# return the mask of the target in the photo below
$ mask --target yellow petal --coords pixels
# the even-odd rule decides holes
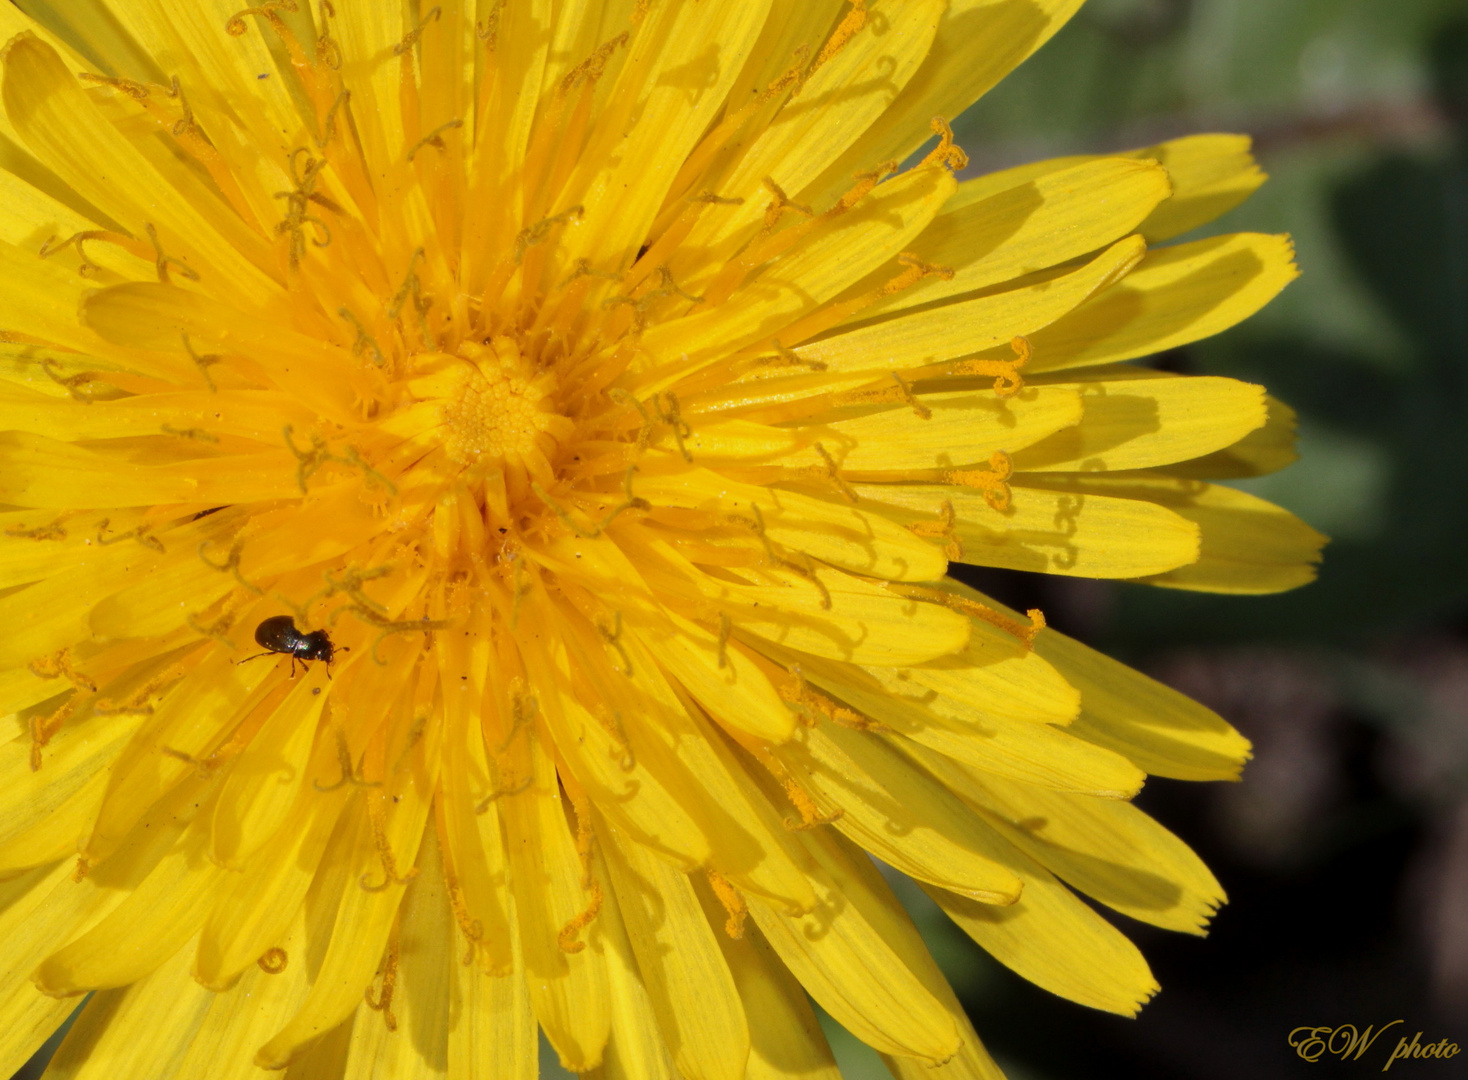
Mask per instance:
[[[879,504],[886,516],[925,535],[951,536],[959,545],[950,551],[954,561],[1026,571],[1095,578],[1134,578],[1186,565],[1198,558],[1198,528],[1183,517],[1152,502],[1091,492],[1082,495],[1011,484],[1008,507],[997,511],[974,489],[942,485],[854,485],[864,504]],[[947,528],[945,503],[952,511],[951,533],[942,532]]]
[[[213,437],[237,436],[265,443],[273,448],[281,445],[284,421],[308,427],[312,415],[282,393],[239,390],[210,393],[147,394],[84,404],[68,398],[58,398],[14,385],[0,384],[0,422],[7,428],[66,441],[152,436],[185,430]],[[208,427],[197,426],[207,416]]]
[[[89,508],[142,506],[193,501],[199,485],[186,476],[121,461],[114,457],[42,437],[12,431],[0,435],[0,498],[13,505],[55,508]]]
[[[32,162],[29,170],[19,162],[12,161],[0,170],[0,241],[36,255],[49,240],[63,240],[83,231],[102,228],[98,220],[105,216],[94,210],[92,217],[80,212],[43,188],[34,185],[50,179],[56,185],[55,177],[39,177],[34,173],[42,167]],[[149,271],[148,264],[114,245],[97,244],[87,247],[88,261],[114,274],[139,276]],[[80,257],[64,250],[50,256],[74,270],[80,266]],[[16,152],[28,158],[17,147]]]
[[[308,941],[313,934],[329,934],[335,906],[323,912],[320,905],[312,904],[310,913],[299,903],[288,912],[281,935],[272,939],[269,947],[281,950],[266,961],[271,973],[255,963],[261,952],[247,961],[247,967],[230,993],[210,993],[207,1014],[191,1039],[178,1072],[178,1076],[207,1075],[213,1080],[248,1080],[259,1071],[251,1060],[257,1046],[289,1019],[307,995],[311,978]],[[340,1035],[350,1035],[350,1024],[314,1044],[302,1063],[308,1065],[324,1053],[336,1055],[338,1071],[346,1049],[335,1044]],[[312,900],[322,898],[319,890]]]
[[[0,242],[0,312],[6,328],[20,334],[26,334],[60,347],[108,358],[107,367],[116,367],[116,359],[124,353],[78,322],[75,313],[83,298],[96,286],[56,259],[40,260],[39,245],[29,250]],[[128,356],[129,366],[135,369],[175,374],[183,369],[161,363],[154,357],[136,358]]]
[[[1312,581],[1326,538],[1292,514],[1264,500],[1230,487],[1167,477],[1140,475],[1130,478],[1078,477],[1063,487],[1082,499],[1094,492],[1156,502],[1196,524],[1201,533],[1201,553],[1195,562],[1143,580],[1164,587],[1231,594],[1265,594],[1291,589]]]
[[[44,800],[40,801],[40,807],[50,807],[28,827],[16,832],[0,844],[0,875],[52,863],[59,859],[67,859],[75,853],[78,837],[86,834],[95,820],[106,786],[106,772],[98,771],[88,778],[69,796],[53,804]]]
[[[58,51],[73,50],[77,58],[86,60],[108,71],[143,78],[148,77],[155,71],[151,59],[128,34],[102,0],[56,0],[43,5],[26,5],[38,9],[37,17],[43,20],[50,31],[37,31],[49,42],[53,31]]]
[[[964,181],[949,206],[949,212],[990,197],[1000,192],[1050,175],[1111,157],[1156,161],[1167,169],[1173,193],[1146,220],[1139,231],[1150,241],[1165,240],[1221,215],[1257,189],[1266,177],[1252,159],[1249,136],[1222,134],[1201,134],[1187,136],[1146,147],[1097,155],[1071,155],[1028,163]]]
[[[613,107],[636,118],[626,125],[609,116],[602,121],[602,143],[589,146],[582,157],[587,175],[571,177],[564,198],[584,206],[585,222],[565,249],[561,260],[569,268],[577,258],[593,253],[619,266],[632,261],[677,173],[673,167],[648,168],[650,162],[681,162],[708,126],[758,37],[770,7],[770,0],[721,0],[694,8],[672,4],[656,7],[637,32],[613,93]]]
[[[844,14],[847,0],[812,0],[808,3],[797,5],[776,4],[772,6],[759,42],[748,58],[729,95],[731,101],[744,102],[757,95],[789,69],[796,50],[802,46],[810,47],[819,43],[839,20],[839,15]]]
[[[15,5],[11,5],[0,11],[0,36],[7,40],[22,32],[29,31],[54,48],[70,62],[85,63],[86,58],[72,42],[77,40],[77,32],[71,28],[60,24],[53,15],[51,21],[55,29],[41,23]],[[15,134],[7,119],[0,115],[0,130],[13,139]],[[64,40],[56,31],[60,32],[69,40]]]
[[[938,1065],[919,1056],[895,1058],[878,1046],[894,1075],[906,1078],[935,1074],[960,1080],[1000,1080],[1001,1074],[980,1041],[964,1011],[900,902],[896,899],[876,865],[859,848],[827,829],[806,834],[807,847],[854,905],[860,908],[907,968],[946,1013],[958,1037],[958,1047]]]
[[[996,449],[1011,453],[1039,442],[1076,423],[1081,417],[1080,398],[1070,388],[1028,387],[1012,397],[1000,398],[991,391],[963,391],[920,395],[918,399],[930,415],[925,419],[904,406],[829,424],[832,435],[827,450],[844,472],[871,473],[927,469],[949,469],[988,461]]]
[[[542,101],[541,86],[554,87],[611,34],[599,37],[595,19],[587,19],[587,0],[554,5],[548,0],[532,0],[499,9],[500,39],[518,43],[514,48],[494,50],[491,62],[480,61],[475,79],[474,151],[468,174],[468,194],[462,226],[462,260],[469,293],[482,292],[489,270],[523,225],[521,207],[493,197],[493,193],[505,190],[525,158],[536,110]]]
[[[38,989],[55,996],[71,996],[97,989],[122,986],[147,976],[180,950],[201,929],[225,871],[205,859],[208,830],[202,821],[194,825],[141,883],[109,915],[78,938],[52,953],[38,967],[34,976]]]
[[[824,590],[811,596],[810,580],[803,575],[773,573],[779,585],[732,587],[726,605],[738,629],[807,652],[849,662],[887,666],[914,663],[960,650],[970,633],[967,621],[944,609],[910,602],[836,571],[817,569],[812,576]],[[822,602],[822,596],[829,596],[829,609]]]
[[[881,1056],[895,1080],[1003,1080],[1004,1075],[985,1048],[962,1006],[901,911],[901,907],[873,866],[858,856],[853,868],[871,894],[890,909],[907,931],[904,955],[925,979],[925,983],[948,1012],[958,1032],[961,1041],[957,1053],[936,1067],[918,1058],[898,1057],[884,1052]],[[848,846],[846,855],[853,855]]]
[[[4,1026],[0,1030],[0,1067],[17,1076],[22,1075],[20,1070],[61,1026],[76,1007],[76,1003],[68,999],[52,999],[32,989],[26,998],[0,1003],[0,1021]]]
[[[1225,899],[1221,886],[1200,859],[1180,839],[1130,803],[1043,789],[966,769],[968,782],[958,794],[983,811],[1002,836],[1077,889],[1126,915],[1163,928],[1201,935],[1215,910]]]
[[[808,572],[779,569],[763,571],[757,585],[705,574],[657,539],[644,546],[629,536],[621,540],[630,553],[645,552],[644,574],[673,595],[708,604],[727,614],[734,628],[803,652],[851,662],[890,665],[913,663],[960,650],[969,635],[968,620],[940,606],[916,603],[833,568],[814,566]]]
[[[928,885],[922,886],[947,914],[991,955],[1037,985],[1082,1004],[1131,1016],[1158,988],[1138,948],[1036,862],[988,828],[976,835],[985,854],[1014,873],[1024,885],[1017,902],[1004,906],[987,904]],[[936,755],[920,752],[913,757],[921,764],[935,763]]]
[[[498,778],[491,771],[485,743],[486,694],[492,693],[489,683],[496,660],[488,628],[490,613],[482,610],[471,615],[471,634],[435,635],[434,646],[439,656],[444,690],[445,744],[459,749],[443,756],[443,785],[435,805],[436,821],[447,863],[462,894],[463,918],[479,925],[484,970],[498,976],[518,963],[511,946],[517,941],[511,924],[507,858],[496,799],[489,799]],[[456,982],[465,998],[497,997],[498,991],[467,978]]]
[[[878,668],[854,671],[796,654],[786,663],[798,663],[803,675],[856,710],[912,741],[977,768],[1044,786],[1117,798],[1131,797],[1142,784],[1142,772],[1124,757],[1042,723],[997,715],[990,698],[973,693],[978,683],[970,678],[970,671],[956,667],[937,672],[921,667],[897,670]],[[1076,695],[1043,660],[1039,664],[1065,691],[1060,700],[1074,711]],[[935,687],[955,689],[968,696],[951,697]],[[918,681],[936,674],[931,683]],[[1069,712],[1060,718],[1069,722]]]
[[[1096,746],[1071,732],[1046,725],[991,718],[975,721],[973,705],[940,694],[925,702],[926,716],[911,707],[922,698],[908,698],[913,691],[897,680],[880,678],[888,695],[907,698],[902,709],[880,708],[882,702],[870,699],[865,702],[874,712],[880,712],[902,736],[958,761],[999,775],[1053,789],[1084,793],[1105,798],[1129,798],[1139,790],[1144,779],[1143,772],[1121,754]],[[913,723],[918,716],[927,723]],[[874,669],[880,677],[887,673]]]
[[[1292,408],[1275,398],[1266,395],[1268,418],[1264,426],[1256,429],[1229,447],[1190,461],[1173,463],[1159,470],[1169,476],[1197,479],[1227,479],[1260,476],[1281,470],[1299,458],[1295,448],[1296,414]]]
[[[795,729],[795,718],[762,672],[738,645],[726,641],[721,651],[718,635],[670,613],[676,632],[663,634],[648,630],[638,630],[640,640],[661,665],[721,724],[746,732],[759,739],[775,743],[786,741]]]
[[[0,715],[9,716],[54,697],[64,691],[53,680],[41,678],[25,667],[15,667],[0,673]],[[18,723],[12,726],[0,727],[5,733],[4,738],[16,738],[25,733],[25,727]],[[0,541],[0,562],[9,552],[5,544]],[[9,581],[3,587],[8,587],[19,582]]]
[[[0,909],[0,937],[7,943],[0,965],[0,1045],[11,1053],[6,1041],[12,1034],[23,1041],[36,1036],[36,1045],[46,1036],[36,1028],[52,1014],[36,1001],[55,1001],[40,994],[29,979],[35,966],[56,949],[57,944],[71,939],[115,909],[172,848],[193,814],[192,804],[202,796],[202,784],[186,784],[180,792],[160,802],[149,819],[130,835],[114,857],[79,883],[74,880],[74,864],[70,861],[28,873],[0,885],[0,895],[6,902]],[[78,1002],[73,998],[59,1000],[62,1015],[73,1010]]]
[[[202,761],[223,742],[223,733],[245,719],[279,684],[268,664],[236,665],[224,650],[218,650],[198,664],[156,708],[137,735],[113,761],[106,799],[85,849],[94,860],[109,854],[156,802],[197,769],[188,758],[160,755],[159,748],[165,746],[195,761]]]
[[[140,0],[108,9],[110,14],[120,21],[164,73],[177,74],[193,108],[197,123],[230,166],[258,220],[271,224],[281,216],[280,203],[270,197],[290,184],[284,165],[291,148],[302,145],[309,136],[290,94],[300,86],[283,48],[273,53],[267,37],[253,32],[236,37],[220,31],[239,9],[231,0],[204,0],[176,10],[164,0]],[[258,152],[268,146],[274,153]]]
[[[1045,724],[1067,724],[1077,713],[1081,697],[1048,661],[1002,631],[982,621],[974,620],[967,648],[906,669],[913,681],[963,705],[964,711],[954,715],[972,715],[982,724],[990,717]],[[957,583],[947,578],[941,587],[952,590]],[[893,672],[894,679],[901,681],[904,672]],[[990,601],[979,601],[995,608]]]
[[[354,424],[351,372],[358,370],[359,362],[344,349],[271,320],[263,320],[206,296],[164,283],[136,282],[100,290],[89,295],[82,306],[82,322],[107,341],[140,349],[178,353],[180,365],[194,368],[194,377],[178,380],[199,385],[205,378],[188,355],[181,335],[187,334],[192,348],[200,356],[208,355],[239,356],[247,357],[251,367],[314,411],[340,423]]]
[[[595,802],[639,840],[691,865],[707,860],[712,844],[642,754],[642,740],[633,736],[639,730],[599,719],[572,689],[571,672],[585,672],[602,646],[581,640],[577,618],[533,598],[527,603],[526,618],[518,634],[529,681],[538,688],[539,711],[562,759]],[[604,697],[602,707],[611,711],[615,705]],[[527,944],[527,955],[534,956],[534,946]]]
[[[17,1073],[75,1008],[75,1000],[51,998],[41,994],[18,972],[11,970],[12,960],[0,968],[0,1071]],[[0,932],[5,932],[5,941],[20,944],[12,935],[59,882],[70,883],[71,864],[41,867],[0,882]]]
[[[299,1011],[257,1051],[254,1062],[262,1068],[282,1068],[300,1055],[311,1040],[336,1026],[358,1006],[379,965],[407,880],[389,873],[364,812],[360,814],[355,838],[346,855],[349,874],[319,973]],[[434,775],[428,771],[419,752],[400,772],[385,782],[391,786],[372,790],[366,797],[391,800],[383,842],[392,851],[396,870],[400,873],[415,863],[431,803]],[[381,883],[376,892],[368,889]]]
[[[621,547],[606,537],[566,536],[526,551],[529,557],[543,563],[559,574],[571,575],[583,586],[595,595],[616,595],[618,606],[627,608],[629,616],[635,612],[640,618],[655,623],[661,614],[659,598],[643,579],[639,568]]]
[[[0,966],[0,997],[9,1002],[11,994],[23,985],[27,994],[35,992],[29,978],[37,965],[61,944],[83,933],[120,905],[167,856],[195,815],[194,803],[201,801],[204,785],[188,781],[151,808],[149,814],[131,831],[109,860],[95,867],[79,884],[73,877],[78,865],[73,861],[31,872],[39,875],[38,886],[0,912],[0,930],[4,930],[9,947]]]
[[[941,1065],[931,1066],[920,1059],[883,1054],[878,1055],[896,1080],[1004,1080],[1005,1075],[981,1042],[961,1004],[955,998],[949,1010],[963,1040],[957,1054]]]
[[[1140,469],[1198,457],[1234,443],[1267,421],[1263,387],[1218,377],[1175,378],[1108,379],[1072,385],[1083,394],[1084,410],[1080,423],[1012,455],[1014,472],[1090,472]]]
[[[684,444],[698,465],[760,466],[773,463],[819,475],[829,475],[831,460],[845,473],[858,472],[875,476],[925,469],[946,469],[988,461],[995,450],[1011,450],[1030,445],[1079,420],[1082,410],[1076,393],[1065,389],[1032,387],[1004,400],[984,389],[918,395],[914,400],[928,413],[926,419],[910,406],[890,407],[806,430],[782,429],[736,419],[697,424]],[[886,380],[873,372],[879,385]]]
[[[776,953],[816,1001],[849,1031],[878,1050],[919,1057],[935,1064],[948,1058],[959,1048],[959,1036],[952,1018],[885,938],[887,912],[880,911],[846,891],[846,880],[834,880],[813,864],[821,904],[809,915],[797,917],[783,914],[756,897],[749,900],[749,912]]]
[[[525,790],[500,799],[510,861],[511,875],[532,1006],[544,1032],[566,1068],[580,1072],[599,1065],[610,1029],[610,1004],[604,948],[590,930],[582,930],[583,948],[569,953],[559,943],[561,931],[593,903],[593,890],[607,887],[594,881],[590,889],[583,886],[583,870],[574,840],[568,828],[554,769],[537,739],[529,739],[533,780]]]
[[[1124,754],[1153,775],[1193,781],[1235,781],[1249,756],[1249,741],[1220,716],[1184,695],[1055,631],[1046,630],[1036,642],[1036,650],[1060,668],[1080,691],[1084,709],[1071,728],[1081,737]]]
[[[212,994],[187,980],[187,950],[179,950],[166,964],[126,989],[103,991],[90,999],[47,1068],[54,1076],[77,1080],[144,1080],[174,1071],[187,1054],[194,1036],[209,1011]]]
[[[895,580],[931,580],[943,576],[947,563],[938,550],[882,516],[864,513],[861,508],[796,492],[738,483],[707,470],[696,469],[679,472],[636,479],[636,492],[661,506],[681,506],[737,517],[761,529],[772,542],[858,573]]]
[[[381,871],[364,809],[352,806],[333,845],[331,864],[336,887],[322,890],[328,907],[325,938],[328,944],[308,994],[256,1050],[253,1063],[262,1068],[283,1069],[309,1051],[309,1043],[338,1025],[355,1011],[381,960],[393,918],[401,898],[401,885],[373,894],[360,887],[358,876]]]
[[[166,176],[93,107],[54,49],[33,36],[24,35],[9,42],[4,57],[3,101],[10,121],[37,157],[84,197],[139,236],[145,235],[145,222],[155,223],[166,254],[181,259],[218,289],[225,286],[256,303],[278,295],[280,288],[257,267],[269,262],[267,243],[230,213],[185,169],[175,168]],[[162,195],[183,183],[182,197]],[[241,254],[248,250],[255,261]]]
[[[881,29],[873,18],[795,90],[784,109],[783,122],[767,127],[738,161],[732,173],[711,185],[722,197],[743,199],[742,205],[720,208],[723,213],[705,213],[687,242],[695,249],[727,237],[741,237],[753,230],[770,199],[761,182],[768,176],[791,196],[801,191],[862,135],[891,105],[892,96],[912,77],[927,54],[945,5],[935,0],[916,0],[883,13]],[[883,157],[877,152],[844,169],[839,182],[842,190],[850,186],[851,173],[873,168]]]
[[[1250,743],[1217,714],[1184,695],[1064,635],[1049,628],[1035,638],[1035,653],[1053,665],[1080,694],[1081,714],[1069,727],[1078,736],[1126,755],[1150,774],[1193,780],[1236,779],[1250,752]],[[945,588],[1016,618],[1015,613],[972,589],[949,578]]]
[[[611,891],[599,917],[605,944],[612,1011],[612,1031],[602,1065],[590,1074],[594,1080],[677,1080],[679,1076],[698,1077],[699,1073],[682,1073],[670,1058],[671,1047],[659,1024],[660,1017],[652,1002],[621,915],[619,895]],[[742,1065],[726,1065],[725,1070],[737,1068],[735,1075],[743,1076]],[[605,869],[604,861],[599,861],[599,868]]]
[[[1033,335],[1079,306],[1094,294],[1111,287],[1142,261],[1146,243],[1137,235],[1120,240],[1084,265],[1065,273],[1042,275],[1040,281],[1007,283],[973,298],[966,298],[908,314],[899,313],[796,349],[802,360],[821,363],[833,371],[878,368],[907,370],[1008,344],[1016,336]],[[1047,356],[1035,342],[1038,356]]]
[[[470,120],[477,106],[474,72],[478,65],[473,46],[477,8],[476,0],[452,0],[440,7],[439,23],[428,24],[426,12],[418,22],[424,32],[418,39],[419,121],[420,131],[431,131],[453,119]],[[447,144],[444,153],[452,162],[451,169],[463,169],[465,148]],[[419,172],[425,186],[433,186],[424,169]],[[449,215],[435,214],[436,219],[445,225]],[[450,235],[457,231],[456,224],[443,230]]]
[[[516,920],[511,919],[507,947],[513,960],[504,974],[487,974],[475,965],[456,964],[453,968],[457,1022],[450,1023],[448,1047],[449,1066],[452,1076],[473,1077],[482,1073],[497,1080],[536,1080],[539,1074],[537,1027],[530,1000]]]
[[[774,427],[740,419],[699,422],[685,442],[685,447],[699,465],[742,463],[759,464],[800,454],[803,450],[810,455],[812,461],[820,461],[819,456],[807,449],[799,431]],[[663,450],[671,458],[676,441],[670,436],[654,441],[653,446]]]
[[[932,1066],[919,1059],[882,1054],[882,1059],[895,1080],[1004,1080],[1004,1074],[982,1044],[963,1007],[944,983],[940,995],[959,1031],[962,1043],[957,1053],[942,1065]]]
[[[645,695],[646,708],[642,714],[623,715],[630,738],[637,739],[639,757],[645,757],[712,839],[711,865],[740,888],[786,908],[804,910],[815,904],[815,896],[800,863],[798,849],[775,811],[721,737],[690,703],[686,705],[663,679],[637,641],[626,644],[633,664],[631,679]]]
[[[90,36],[101,31],[92,62],[77,62],[73,70],[96,70],[164,88],[178,77],[182,99],[163,104],[154,97],[145,104],[124,99],[120,86],[95,93],[105,111],[133,135],[133,145],[184,191],[194,186],[176,175],[178,168],[161,141],[145,135],[187,118],[172,134],[204,170],[241,218],[263,234],[262,224],[280,216],[271,194],[287,185],[284,164],[288,136],[298,146],[307,134],[289,101],[292,90],[299,92],[299,79],[289,63],[274,64],[266,41],[256,37],[236,38],[220,32],[235,12],[225,0],[203,0],[185,12],[171,12],[154,0],[114,8],[101,0],[64,0],[52,9],[65,12],[67,38],[86,50]],[[270,147],[278,153],[249,152],[255,147]],[[259,74],[280,76],[261,81]]]
[[[1060,30],[1079,7],[1081,0],[1034,0],[1021,4],[983,0],[954,0],[942,14],[934,43],[917,72],[866,132],[860,143],[826,168],[820,179],[810,186],[816,191],[837,191],[851,174],[882,158],[904,159],[929,138],[927,125],[934,115],[952,120]]]
[[[992,904],[1011,904],[1020,894],[1020,879],[989,857],[975,836],[983,832],[984,825],[956,799],[932,783],[877,738],[827,722],[798,731],[796,738],[773,753],[824,806],[843,811],[833,825],[868,851],[911,876]]]
[[[865,386],[874,377],[868,371],[835,375],[826,372],[789,369],[784,371],[756,368],[731,381],[723,381],[687,393],[679,398],[683,418],[691,424],[693,417],[715,419],[732,415],[765,414],[778,412],[771,407],[816,398],[823,394],[835,394]]]
[[[731,936],[725,928],[715,935],[728,964],[746,1011],[759,1019],[750,1029],[750,1052],[746,1074],[749,1080],[841,1080],[840,1074],[805,991],[767,943],[757,927],[747,920],[739,937]],[[727,912],[704,882],[695,882],[695,890],[709,922],[716,927],[727,920]]]
[[[602,849],[650,1008],[679,1072],[690,1080],[742,1080],[751,1044],[744,1010],[732,975],[686,874],[674,868],[633,841],[619,838],[613,832]]]
[[[429,828],[420,850],[416,875],[403,896],[397,927],[397,981],[390,1005],[397,1029],[391,1031],[383,1018],[359,1010],[359,1019],[354,1026],[343,1080],[423,1080],[448,1076],[448,1048],[451,966],[459,966],[459,939],[450,910],[436,832]]]
[[[934,275],[858,314],[863,318],[966,293],[1053,267],[1094,252],[1135,230],[1145,217],[1170,193],[1168,173],[1157,165],[1118,158],[1103,158],[1042,176],[938,216],[912,245],[913,253],[926,262],[956,271],[950,279]],[[882,283],[871,277],[850,291],[856,294]]]
[[[924,885],[930,897],[981,947],[1022,976],[1057,995],[1090,1007],[1132,1017],[1159,988],[1142,954],[1126,936],[1114,928],[1035,862],[1014,850],[1012,858],[1023,867],[1024,892],[1017,903],[1006,908],[986,904]]]
[[[319,792],[312,788],[302,790],[289,834],[279,845],[268,846],[250,860],[241,879],[221,891],[201,931],[193,972],[196,981],[213,990],[225,990],[269,949],[282,943],[311,887],[330,843],[334,854],[343,853],[344,841],[352,839],[350,823],[344,830],[345,836],[334,841],[332,837],[348,793],[344,785],[337,793]],[[249,1056],[275,1029],[261,1032],[249,1049]],[[318,897],[328,891],[324,885],[317,885]],[[332,901],[336,900],[342,890],[339,883]],[[290,1017],[280,1016],[281,1025]],[[330,933],[329,921],[323,931]]]
[[[1087,304],[1030,337],[1034,355],[1030,370],[1041,372],[1108,363],[1154,354],[1214,335],[1257,312],[1298,275],[1289,237],[1242,233],[1151,250],[1124,280],[1092,298]]]
[[[239,869],[241,863],[271,839],[280,827],[290,821],[292,807],[306,781],[308,759],[316,739],[318,721],[327,699],[328,669],[323,663],[306,672],[272,714],[234,764],[215,805],[212,836],[212,854],[215,861],[229,869]]]
[[[1165,166],[1173,186],[1173,194],[1150,215],[1140,230],[1151,242],[1166,240],[1213,220],[1248,198],[1267,179],[1250,152],[1252,141],[1248,135],[1200,134],[1185,137],[1129,152],[1127,156],[1154,160]]]
[[[238,585],[233,576],[224,574],[198,557],[196,547],[191,558],[186,548],[174,548],[175,554],[145,579],[113,592],[93,605],[86,619],[93,637],[101,641],[122,639],[147,634],[165,634],[184,626],[190,618],[205,610]]]
[[[55,574],[0,599],[0,616],[17,632],[0,639],[0,663],[20,664],[90,636],[88,609],[133,584],[138,575],[161,570],[165,579],[173,568],[190,560],[190,549],[197,559],[197,545],[213,543],[221,536],[220,526],[208,524],[216,518],[224,518],[224,527],[238,526],[238,518],[227,511],[164,531],[173,545],[171,550],[155,537],[124,528],[108,532],[108,519],[93,518],[93,528],[87,529],[83,518],[75,535],[80,544],[72,550],[72,562],[66,574]],[[205,599],[198,609],[192,606],[178,611],[177,618],[166,629],[182,624],[189,611],[199,610],[211,601]],[[42,522],[57,520],[49,514],[42,515]],[[127,521],[119,516],[119,526]]]
[[[401,160],[407,150],[403,110],[399,97],[405,67],[395,48],[418,20],[408,21],[403,10],[393,6],[367,3],[344,5],[333,29],[343,56],[341,78],[354,100],[362,102],[362,119],[357,121],[368,160],[385,169],[389,163]]]
[[[662,390],[684,374],[713,359],[762,340],[833,297],[871,271],[899,255],[928,224],[954,190],[955,183],[946,170],[931,167],[909,170],[877,186],[869,195],[849,211],[817,222],[805,240],[760,275],[757,286],[744,289],[723,304],[650,327],[641,340],[647,354],[667,361],[639,385],[639,393]],[[745,202],[762,212],[766,200],[752,197]]]
[[[263,515],[258,519],[261,529],[241,554],[241,573],[247,580],[281,574],[343,555],[389,527],[389,518],[375,513],[360,496],[361,487],[346,482],[331,488],[315,489],[306,504],[277,515]]]
[[[41,770],[31,770],[32,740],[22,735],[0,745],[0,852],[12,841],[38,825],[90,784],[141,724],[143,717],[141,710],[121,710],[111,713],[98,713],[84,706],[76,716],[68,719],[45,746]],[[9,869],[18,865],[0,858],[0,864]],[[100,799],[100,789],[90,794]]]

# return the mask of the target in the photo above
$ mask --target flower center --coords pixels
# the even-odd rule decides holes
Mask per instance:
[[[464,342],[457,354],[469,363],[453,365],[457,385],[441,404],[444,447],[450,458],[458,464],[467,465],[523,460],[536,450],[536,436],[546,430],[552,413],[546,400],[553,378],[547,374],[537,378],[527,367],[513,339],[500,337],[487,346]]]
[[[481,474],[497,469],[538,478],[549,477],[560,446],[574,431],[574,424],[557,411],[555,374],[540,370],[524,356],[515,339],[499,335],[486,343],[462,342],[454,354],[436,353],[419,357],[407,384],[426,420],[436,427],[445,455],[454,464]]]

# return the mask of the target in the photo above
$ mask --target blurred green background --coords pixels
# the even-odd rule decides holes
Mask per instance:
[[[1042,606],[1053,623],[1210,703],[1253,738],[1257,753],[1241,785],[1195,785],[1153,780],[1138,801],[1197,847],[1231,894],[1207,941],[1169,935],[1117,918],[1145,949],[1164,991],[1133,1021],[1091,1012],[1032,987],[985,957],[913,887],[902,892],[988,1044],[1014,1080],[1109,1077],[1255,1080],[1373,1070],[1386,1051],[1354,1063],[1301,1061],[1286,1043],[1295,1026],[1389,1023],[1468,1046],[1468,400],[1468,0],[1091,0],[1066,29],[955,125],[976,173],[1050,156],[1130,148],[1197,131],[1249,132],[1271,180],[1254,198],[1199,234],[1243,230],[1292,233],[1304,275],[1258,317],[1220,337],[1160,358],[1171,370],[1226,374],[1261,382],[1300,411],[1300,463],[1248,486],[1333,536],[1318,583],[1278,598],[1231,598],[987,571],[974,580],[1019,607]],[[832,1025],[829,1033],[849,1080],[888,1076],[877,1057]],[[1423,1077],[1465,1076],[1465,1058],[1397,1064]],[[545,1076],[562,1075],[547,1056]]]

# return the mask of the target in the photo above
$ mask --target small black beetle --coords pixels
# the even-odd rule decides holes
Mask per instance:
[[[302,634],[297,628],[291,615],[281,615],[265,619],[257,626],[254,636],[257,643],[268,651],[245,659],[250,660],[273,654],[284,654],[292,657],[291,674],[293,679],[296,660],[304,662],[322,659],[328,666],[328,673],[336,648],[324,629]]]

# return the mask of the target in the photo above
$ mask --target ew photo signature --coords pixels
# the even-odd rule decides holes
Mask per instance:
[[[1296,1027],[1289,1033],[1288,1042],[1300,1058],[1312,1062],[1333,1057],[1343,1061],[1359,1061],[1371,1054],[1384,1056],[1382,1071],[1387,1071],[1398,1061],[1427,1059],[1446,1060],[1459,1054],[1459,1046],[1445,1038],[1434,1042],[1422,1043],[1423,1031],[1417,1031],[1410,1039],[1399,1029],[1392,1033],[1397,1036],[1396,1046],[1387,1053],[1385,1048],[1391,1045],[1390,1039],[1380,1042],[1380,1047],[1373,1053],[1373,1047],[1387,1031],[1406,1023],[1399,1018],[1377,1027],[1368,1024],[1363,1030],[1351,1024]]]

